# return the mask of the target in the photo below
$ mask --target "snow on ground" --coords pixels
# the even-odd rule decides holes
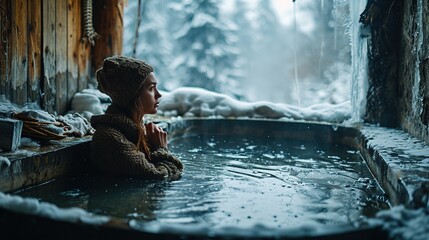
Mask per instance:
[[[293,120],[316,121],[320,121],[336,123],[341,123],[349,119],[351,115],[351,105],[349,101],[344,102],[340,104],[331,104],[325,103],[315,104],[308,107],[302,108],[292,105],[262,101],[254,102],[246,102],[237,100],[229,96],[199,88],[185,87],[181,87],[169,92],[161,92],[162,95],[157,115],[169,117],[198,117],[221,118],[255,118],[278,119]],[[76,94],[72,102],[72,110],[78,112],[87,117],[97,114],[101,114],[109,103],[108,96],[101,93],[97,90],[84,90],[83,93]]]

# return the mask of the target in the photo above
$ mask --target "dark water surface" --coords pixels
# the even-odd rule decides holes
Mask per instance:
[[[60,178],[43,185],[16,193],[21,196],[32,197],[55,204],[61,207],[79,207],[93,213],[131,219],[154,222],[187,224],[200,223],[212,226],[233,226],[244,228],[259,225],[275,228],[293,227],[305,224],[355,224],[362,216],[371,217],[378,211],[389,207],[383,196],[383,192],[373,178],[358,151],[334,145],[322,146],[309,142],[287,141],[268,138],[209,136],[193,135],[174,139],[169,144],[170,150],[183,161],[185,168],[182,178],[177,181],[152,181],[132,179],[117,180],[111,179],[99,179],[88,175],[71,178]]]

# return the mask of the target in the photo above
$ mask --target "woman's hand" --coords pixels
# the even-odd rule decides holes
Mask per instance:
[[[161,147],[168,149],[167,148],[167,133],[164,131],[159,127],[151,122],[145,125],[146,129],[146,133],[149,144],[155,150]]]

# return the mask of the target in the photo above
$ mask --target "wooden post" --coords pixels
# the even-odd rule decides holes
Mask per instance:
[[[82,11],[83,6],[82,1],[79,1],[79,7],[77,16],[79,16],[79,31],[75,31],[78,35],[79,43],[79,47],[77,48],[78,66],[78,73],[79,75],[77,84],[78,86],[78,92],[88,87],[88,82],[90,78],[91,70],[91,45],[89,41],[84,41],[84,34],[85,36],[83,25],[84,21],[83,20],[83,9]]]
[[[27,83],[28,91],[28,101],[36,102],[40,105],[41,98],[40,94],[42,67],[42,55],[41,51],[42,43],[42,30],[41,26],[42,22],[42,4],[41,0],[32,0],[28,2],[28,61],[28,85]]]
[[[58,114],[64,114],[67,110],[67,69],[68,65],[67,63],[68,55],[67,32],[67,27],[68,23],[67,18],[68,14],[67,5],[67,0],[56,0],[55,11],[56,12],[55,17],[56,41],[55,56],[56,54],[55,61],[56,68],[55,75],[56,89],[55,93],[56,101],[55,109]]]
[[[10,33],[11,23],[11,15],[10,11],[11,7],[10,0],[0,0],[0,37],[1,41],[0,46],[0,95],[4,95],[8,100],[10,97],[10,55],[11,37]]]
[[[68,104],[67,108],[69,108],[73,95],[77,92],[78,88],[78,52],[80,47],[80,40],[81,20],[81,16],[80,5],[81,1],[75,0],[68,0],[67,22],[68,36],[68,49],[67,58],[68,66],[67,89],[67,98]]]
[[[56,67],[55,52],[56,44],[55,40],[56,36],[55,21],[55,0],[44,0],[43,3],[43,58],[44,71],[43,88],[44,93],[43,102],[43,107],[47,112],[53,113],[55,109],[55,77]]]
[[[93,9],[94,15],[94,19],[95,31],[101,36],[95,40],[95,45],[93,49],[92,63],[92,67],[93,73],[102,66],[103,61],[106,57],[116,55],[122,54],[122,50],[123,22],[123,12],[124,8],[125,0],[108,0],[104,1],[94,1]]]
[[[14,43],[11,47],[11,74],[10,79],[12,87],[11,98],[12,102],[20,104],[27,102],[27,71],[28,67],[27,46],[27,0],[17,0],[11,2],[12,26],[11,32],[12,36],[12,40]]]

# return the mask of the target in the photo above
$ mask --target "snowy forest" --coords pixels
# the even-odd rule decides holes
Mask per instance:
[[[224,1],[216,0],[129,0],[124,11],[124,36],[123,55],[140,58],[154,66],[160,90],[171,91],[180,86],[197,87],[228,95],[243,101],[266,101],[304,106],[320,103],[336,104],[350,101],[351,70],[350,13],[349,0],[232,0]]]

